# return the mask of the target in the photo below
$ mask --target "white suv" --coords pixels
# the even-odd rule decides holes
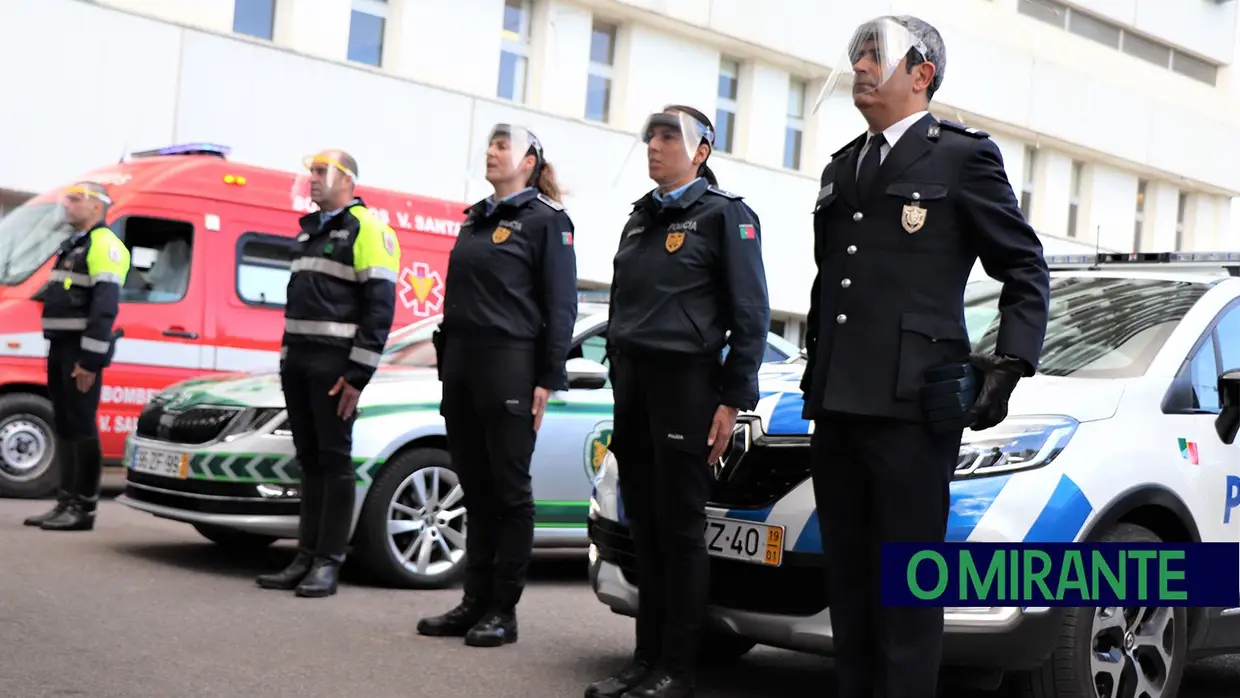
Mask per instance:
[[[991,430],[965,433],[951,499],[949,541],[1042,542],[1105,541],[1240,541],[1240,497],[1240,454],[1214,422],[1220,410],[1219,374],[1240,367],[1240,279],[1217,273],[1227,261],[1240,267],[1240,255],[1156,255],[1053,258],[1050,320],[1038,375],[1022,381],[1012,396],[1009,419]],[[829,655],[832,641],[817,515],[809,477],[811,424],[801,419],[802,397],[795,377],[784,375],[763,383],[759,408],[744,416],[715,481],[706,536],[712,559],[710,654],[741,656],[757,643]],[[1031,696],[1051,698],[1139,696],[1173,698],[1188,659],[1240,650],[1240,608],[948,608],[944,664],[969,667],[996,680],[1006,671]],[[610,455],[596,480],[590,515],[590,577],[597,597],[617,613],[633,616],[637,605],[636,570],[619,492],[624,470]],[[1001,284],[984,278],[967,285],[966,322],[976,352],[994,351]],[[1214,271],[1175,270],[1170,262],[1213,263]],[[735,547],[712,544],[720,527],[728,529],[723,539],[743,542]],[[761,542],[783,540],[780,554],[768,554]]]

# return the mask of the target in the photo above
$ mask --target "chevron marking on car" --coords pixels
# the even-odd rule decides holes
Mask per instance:
[[[250,478],[257,480],[261,477],[258,473],[257,468],[257,460],[253,460],[245,465],[245,471]]]
[[[799,393],[784,392],[780,395],[769,420],[769,433],[782,435],[787,434],[813,434],[813,422],[802,417],[802,412],[804,405],[803,396]]]
[[[293,478],[286,472],[286,468],[293,460],[295,456],[287,455],[283,457],[273,466],[272,470],[275,476],[282,482],[292,482]]]
[[[231,455],[225,459],[220,468],[229,479],[237,479],[237,475],[231,468],[232,464],[236,461],[237,457],[236,455]]]
[[[1028,530],[1023,539],[1025,543],[1044,542],[1074,542],[1093,513],[1094,508],[1078,485],[1068,475],[1062,475],[1041,513]]]

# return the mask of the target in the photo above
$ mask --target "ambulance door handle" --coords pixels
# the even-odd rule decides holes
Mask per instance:
[[[163,330],[163,335],[172,337],[176,337],[190,339],[198,339],[198,334],[194,332],[190,332],[176,326]]]

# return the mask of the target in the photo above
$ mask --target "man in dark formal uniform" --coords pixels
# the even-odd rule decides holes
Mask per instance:
[[[812,473],[828,567],[839,698],[925,698],[936,693],[943,629],[942,609],[882,607],[878,557],[882,542],[941,542],[945,539],[951,481],[965,423],[978,430],[997,425],[1006,415],[1008,398],[1020,377],[1034,375],[1043,343],[1049,303],[1049,278],[1039,239],[1020,212],[996,145],[984,132],[932,117],[927,105],[944,78],[945,52],[939,32],[922,20],[905,16],[879,18],[860,26],[819,102],[837,91],[841,74],[852,78],[852,99],[870,129],[834,154],[823,173],[814,216],[816,274],[808,319],[808,363],[801,386],[805,396],[804,418],[814,420]],[[927,370],[955,365],[963,371],[970,361],[985,376],[973,407],[958,424],[935,424],[925,416],[919,398]],[[978,258],[989,275],[1005,284],[1000,301],[1001,322],[995,356],[973,356],[963,314],[963,289]]]

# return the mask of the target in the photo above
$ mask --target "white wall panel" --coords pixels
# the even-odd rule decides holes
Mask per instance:
[[[140,13],[173,22],[224,32],[232,30],[236,0],[96,0],[101,4],[132,12]],[[20,2],[31,4],[40,0],[5,0],[15,4]]]
[[[237,159],[279,169],[296,170],[304,156],[324,148],[343,148],[358,158],[360,179],[370,184],[452,200],[460,199],[465,186],[463,163],[469,149],[468,132],[461,127],[470,120],[471,98],[387,77],[363,68],[303,58],[289,52],[201,33],[186,33],[175,141],[209,140],[233,146]],[[255,115],[267,115],[262,123],[255,124]]]
[[[0,26],[4,27],[5,40],[0,43],[0,64],[21,67],[7,72],[3,121],[7,137],[0,139],[0,188],[22,191],[39,191],[66,184],[66,180],[100,165],[119,160],[125,151],[168,143],[173,137],[180,43],[183,31],[180,27],[79,2],[36,2],[0,3]],[[48,37],[73,37],[53,41]]]
[[[534,47],[531,74],[530,104],[544,111],[571,119],[583,119],[585,113],[593,20],[592,12],[578,6],[551,0],[535,5],[535,32],[545,38]]]
[[[1147,189],[1144,231],[1142,237],[1142,247],[1140,251],[1147,252],[1156,252],[1173,251],[1175,247],[1178,204],[1180,191],[1174,186],[1164,183],[1152,182]]]
[[[343,61],[347,59],[352,10],[352,0],[315,0],[311,3],[301,2],[277,2],[274,32],[275,43],[307,55]]]
[[[790,84],[788,72],[759,62],[748,64],[742,71],[740,93],[740,104],[761,105],[770,108],[750,109],[746,119],[741,119],[738,125],[736,152],[749,161],[772,168],[783,168]]]
[[[397,38],[385,53],[386,68],[397,74],[430,84],[486,96],[495,96],[497,87],[503,13],[503,0],[452,0],[448,2],[405,1],[392,4],[391,10],[389,36]]]
[[[1101,246],[1126,251],[1132,251],[1135,231],[1137,184],[1137,177],[1125,172],[1099,165],[1092,167],[1082,192],[1082,198],[1089,200],[1088,214],[1084,220],[1085,230],[1082,236],[1092,240],[1096,238]]]
[[[1135,29],[1139,32],[1164,42],[1221,62],[1230,62],[1235,37],[1234,30],[1237,18],[1235,1],[1217,2],[1213,0],[1081,0],[1071,0],[1069,4]]]

